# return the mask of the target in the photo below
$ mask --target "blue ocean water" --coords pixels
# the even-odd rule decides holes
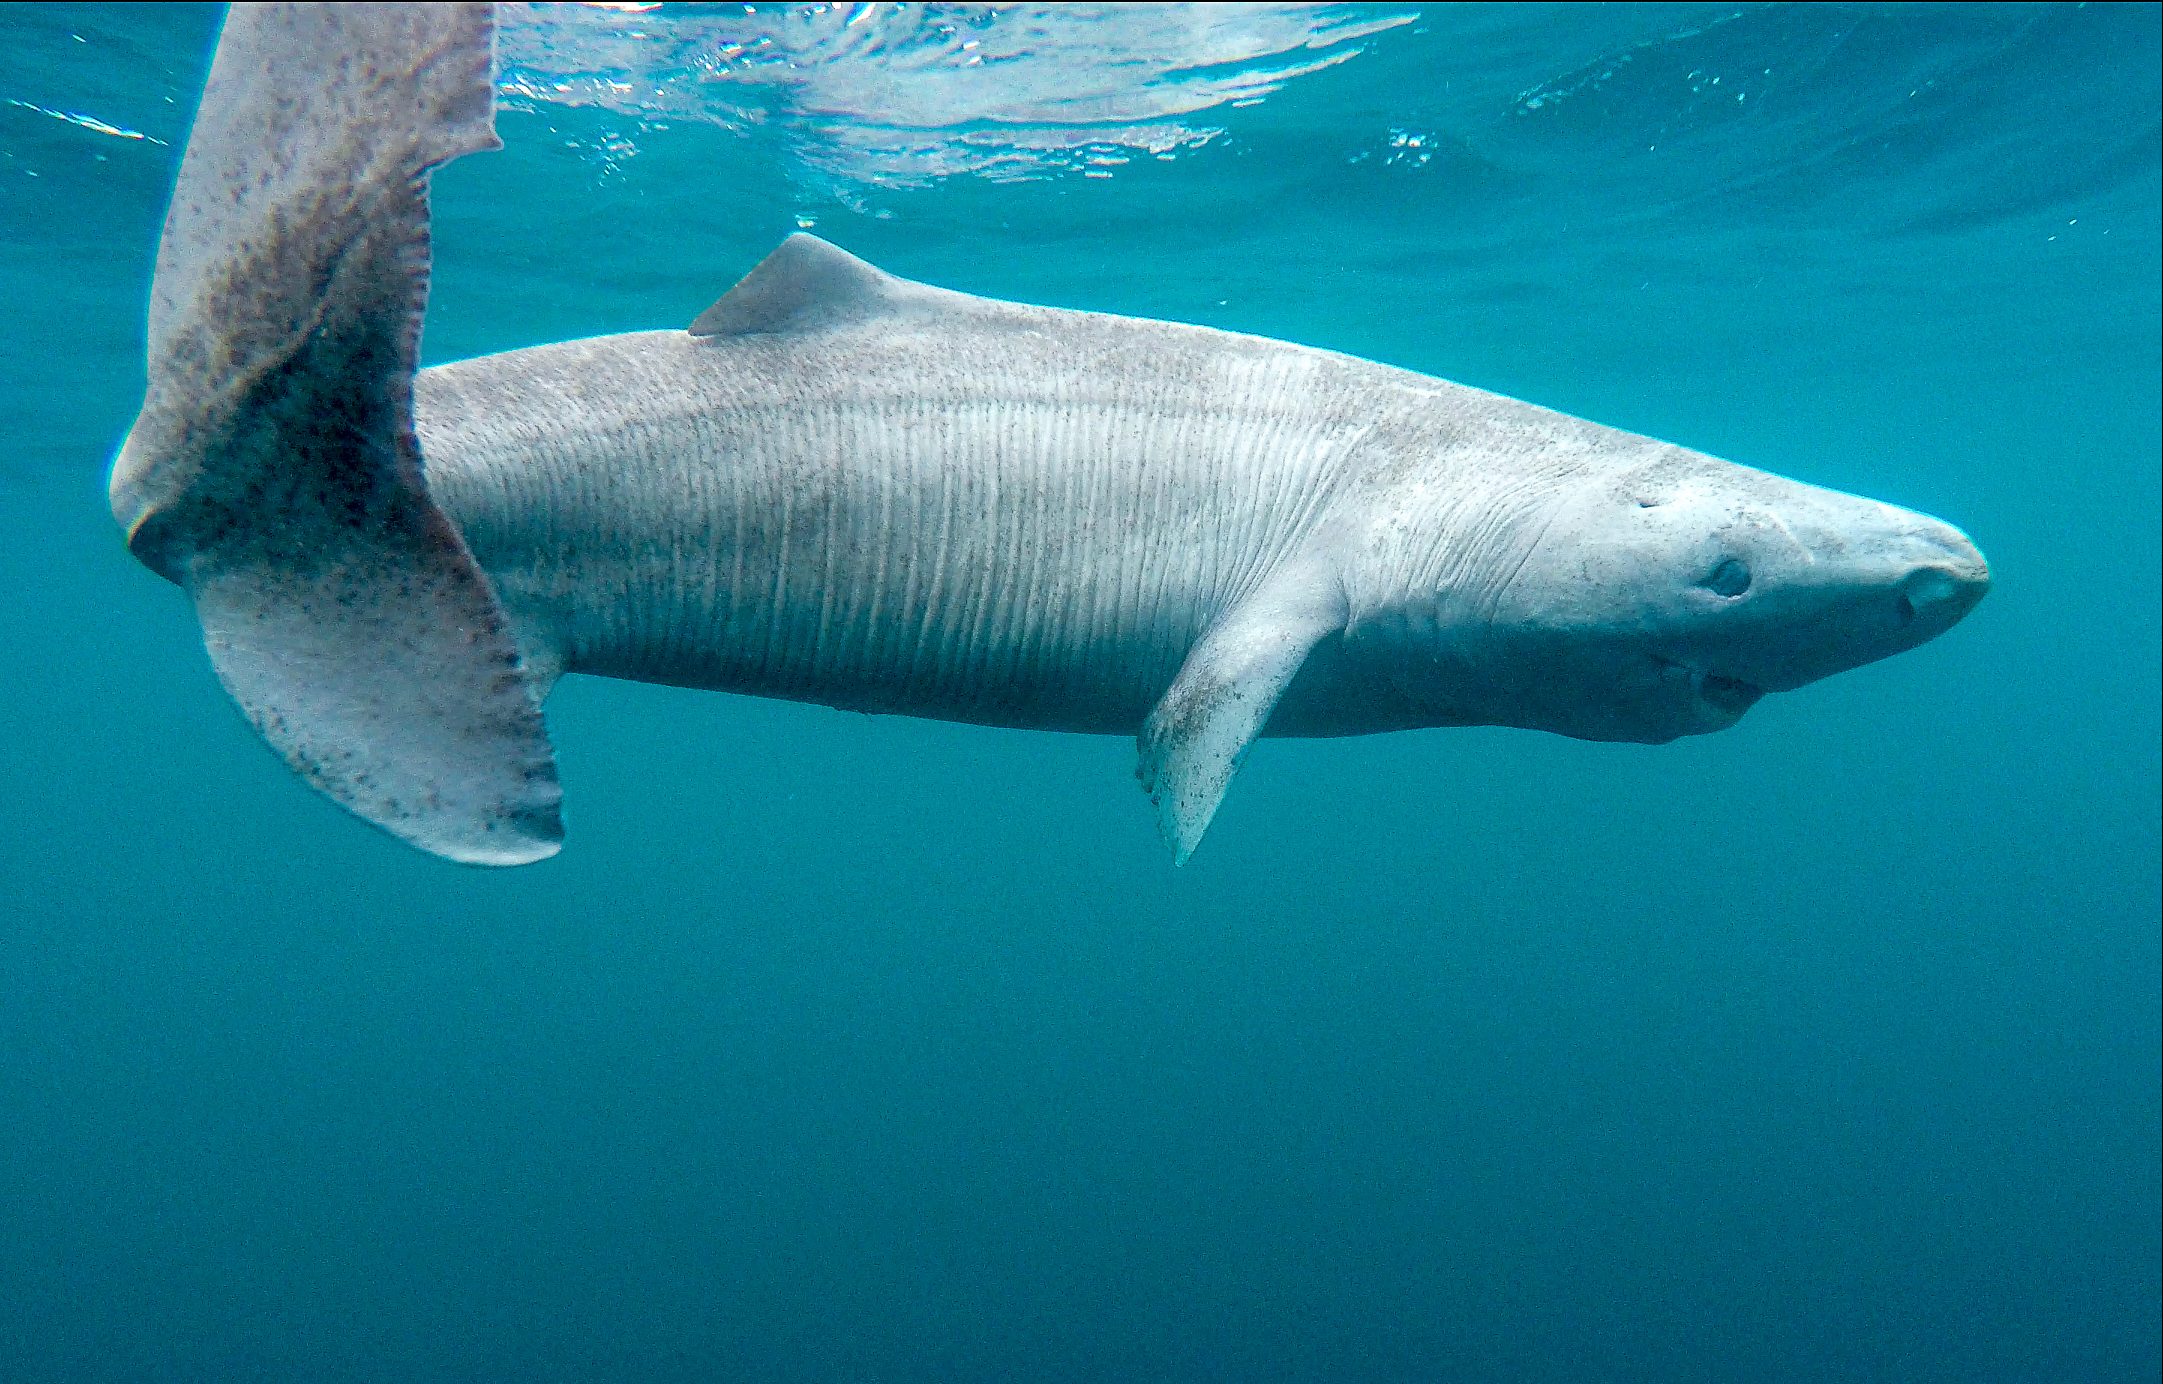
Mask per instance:
[[[182,596],[132,562],[106,514],[102,473],[142,390],[144,304],[158,224],[219,18],[211,8],[38,5],[0,11],[0,726],[0,1378],[11,1380],[2153,1380],[2158,1370],[2159,11],[2156,5],[1248,8],[1219,17],[856,8],[505,8],[503,150],[441,174],[429,359],[687,321],[787,232],[805,225],[897,273],[979,293],[1252,330],[1406,365],[1952,519],[1991,555],[1996,589],[1963,625],[1923,649],[1764,702],[1735,730],[1649,749],[1479,729],[1260,746],[1194,862],[1174,872],[1132,782],[1129,742],[980,730],[574,677],[550,702],[572,833],[559,859],[517,872],[464,871],[413,853],[312,796],[263,751],[215,685]]]

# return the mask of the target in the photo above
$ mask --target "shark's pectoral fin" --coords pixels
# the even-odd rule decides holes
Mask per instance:
[[[1334,582],[1319,572],[1285,572],[1219,618],[1189,653],[1176,679],[1144,723],[1137,774],[1155,805],[1160,828],[1180,865],[1188,859],[1208,827],[1235,772],[1316,642],[1343,627],[1343,602]]]
[[[560,840],[559,790],[537,700],[498,600],[460,535],[428,495],[413,427],[412,392],[429,265],[427,172],[460,153],[493,147],[490,12],[486,5],[297,5],[236,6],[230,11],[189,141],[159,250],[149,325],[149,393],[110,478],[113,508],[137,557],[189,590],[217,673],[256,729],[304,779],[350,810],[427,851],[468,863],[515,864],[554,854]]]

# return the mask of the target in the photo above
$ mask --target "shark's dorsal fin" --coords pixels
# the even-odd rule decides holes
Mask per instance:
[[[884,315],[907,312],[939,292],[889,274],[818,237],[800,232],[791,235],[690,325],[690,334],[697,337],[738,336],[816,331]]]

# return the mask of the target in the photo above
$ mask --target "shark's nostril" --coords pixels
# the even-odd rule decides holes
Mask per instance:
[[[1961,584],[1951,573],[1939,568],[1924,568],[1911,575],[1905,586],[1903,596],[1912,609],[1926,609],[1950,599],[1956,594]]]
[[[1921,619],[1948,627],[1973,606],[1987,587],[1987,579],[1970,577],[1945,567],[1927,566],[1915,569],[1902,582],[1898,592],[1896,606],[1898,623],[1902,629]]]

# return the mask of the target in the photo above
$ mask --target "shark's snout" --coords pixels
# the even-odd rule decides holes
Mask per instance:
[[[1733,625],[1708,625],[1693,658],[1699,666],[1769,692],[1783,692],[1918,647],[1951,629],[1983,598],[1990,586],[1990,567],[1972,542],[1958,529],[1928,516],[1838,495],[1829,505],[1837,522],[1795,527],[1808,537],[1803,560],[1791,566],[1768,560],[1762,605],[1738,605]]]

